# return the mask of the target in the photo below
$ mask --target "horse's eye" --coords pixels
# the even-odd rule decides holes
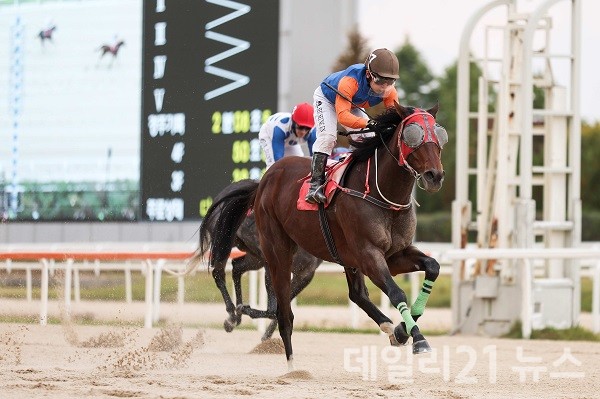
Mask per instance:
[[[448,134],[445,128],[440,125],[436,123],[434,129],[435,135],[436,133],[437,138],[440,148],[444,148],[443,147],[448,141]]]
[[[422,144],[424,139],[424,130],[419,124],[415,123],[410,123],[404,128],[403,133],[403,140],[406,145],[412,148],[415,148]]]

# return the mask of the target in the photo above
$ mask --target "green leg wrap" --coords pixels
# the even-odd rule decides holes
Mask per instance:
[[[429,297],[434,284],[434,282],[429,280],[425,279],[423,283],[422,289],[419,293],[417,298],[411,308],[411,314],[414,315],[419,316],[423,314]]]
[[[410,336],[410,333],[412,329],[416,324],[416,323],[411,315],[407,305],[405,302],[400,302],[397,307],[401,314],[406,326],[406,331]]]

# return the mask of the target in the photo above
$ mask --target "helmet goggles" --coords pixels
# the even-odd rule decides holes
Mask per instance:
[[[374,83],[381,86],[388,85],[386,86],[391,86],[395,84],[396,80],[395,78],[384,77],[376,73],[371,70],[369,70],[371,76]]]

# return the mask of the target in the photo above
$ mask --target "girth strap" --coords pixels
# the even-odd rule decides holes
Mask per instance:
[[[344,266],[338,253],[334,241],[329,225],[324,205],[323,203],[319,203],[318,207],[319,209],[319,217],[320,227],[326,243],[329,252],[332,257],[339,265]]]

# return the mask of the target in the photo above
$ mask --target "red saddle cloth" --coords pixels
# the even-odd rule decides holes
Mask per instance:
[[[350,156],[341,161],[329,160],[326,169],[326,179],[325,194],[327,198],[327,201],[324,206],[327,208],[336,190],[340,188],[339,183],[350,161]],[[299,195],[297,201],[297,209],[303,211],[314,211],[318,210],[318,204],[313,204],[306,202],[305,198],[310,186],[310,174],[302,179],[303,180],[299,191]]]

